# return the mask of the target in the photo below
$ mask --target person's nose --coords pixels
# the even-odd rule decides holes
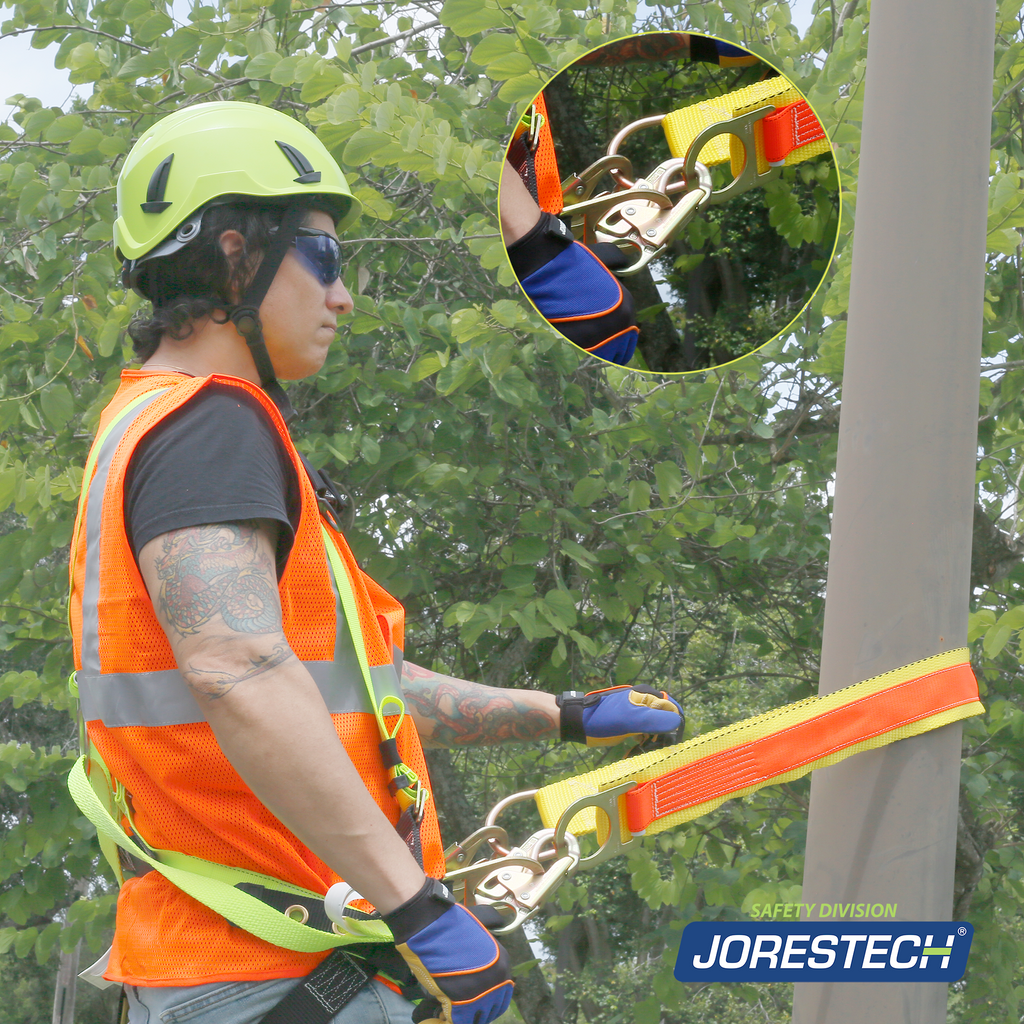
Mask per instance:
[[[351,295],[339,277],[336,281],[329,286],[326,298],[327,304],[338,316],[348,315],[354,309],[354,303]]]

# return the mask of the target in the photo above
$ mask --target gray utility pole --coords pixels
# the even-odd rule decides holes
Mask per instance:
[[[966,643],[980,361],[996,0],[877,0],[872,4],[847,343],[819,693],[824,693]],[[901,920],[951,918],[961,734],[958,724],[857,756],[813,775],[802,902],[897,903]],[[795,986],[793,1024],[938,1024],[946,1019],[945,984],[840,984],[806,983]]]
[[[74,1024],[74,1017],[77,977],[79,964],[81,941],[69,952],[61,952],[56,984],[52,1020],[52,1024]]]

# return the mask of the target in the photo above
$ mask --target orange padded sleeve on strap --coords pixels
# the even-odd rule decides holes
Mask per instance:
[[[538,134],[534,163],[537,175],[538,203],[542,210],[558,215],[563,208],[563,198],[552,133],[542,92],[534,102],[537,114],[543,118]]]
[[[801,147],[826,138],[824,129],[806,101],[800,100],[777,109],[775,113],[767,116],[762,121],[764,154],[770,165],[783,164],[790,153]]]
[[[535,99],[524,118],[517,126],[506,157],[523,180],[531,194],[543,211],[557,215],[561,213],[563,206],[563,196],[551,128],[542,92]],[[539,122],[535,136],[531,138],[530,125],[535,117]]]
[[[960,664],[894,686],[770,735],[708,756],[646,783],[624,795],[629,832],[644,832],[654,820],[705,802],[715,796],[762,784],[793,769],[813,764],[830,755],[954,707],[978,700],[977,684],[969,664]]]
[[[632,834],[655,834],[712,811],[727,800],[800,777],[817,768],[834,764],[853,754],[925,732],[984,711],[969,661],[967,648],[945,652],[824,695],[811,697],[693,738],[681,744],[632,757],[543,787],[534,795],[544,825],[554,828],[564,811],[577,800],[631,781],[637,786],[618,797],[618,829],[623,842]],[[596,831],[602,841],[610,828],[605,816],[588,806],[577,813],[568,827],[577,835]]]

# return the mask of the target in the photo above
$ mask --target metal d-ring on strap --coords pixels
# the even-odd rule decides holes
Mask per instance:
[[[771,166],[764,172],[758,172],[756,156],[755,124],[775,112],[776,107],[770,103],[758,108],[709,125],[694,138],[687,150],[684,162],[685,172],[683,181],[669,186],[665,194],[672,194],[687,190],[699,166],[698,158],[703,148],[713,139],[721,135],[735,136],[744,147],[745,159],[742,171],[724,188],[712,191],[707,205],[716,205],[752,188],[763,184],[779,175],[782,166]],[[621,143],[633,133],[648,127],[660,126],[668,115],[660,114],[640,119],[625,126],[614,137],[608,147],[607,156],[616,156]],[[618,166],[608,171],[622,188],[642,187],[640,182],[631,181]]]
[[[659,114],[642,118],[627,125],[618,132],[612,139],[607,149],[608,157],[617,155],[619,147],[626,138],[643,128],[660,126],[667,115]],[[636,187],[638,183],[632,180],[618,168],[608,171],[623,189],[630,189]],[[671,192],[683,191],[686,187],[686,181],[672,185]]]
[[[596,162],[581,175],[575,176],[564,183],[564,195],[579,197],[579,201],[563,207],[563,215],[571,217],[570,226],[575,236],[586,242],[610,242],[624,249],[637,249],[639,254],[633,264],[616,272],[620,277],[636,273],[664,251],[665,247],[706,204],[712,192],[710,172],[700,163],[683,182],[670,183],[685,170],[685,161],[674,157],[660,165],[647,177],[638,179],[630,188],[590,197],[598,181],[604,174],[632,170],[628,160],[614,153]],[[675,205],[667,192],[678,191],[680,185],[685,194]]]
[[[727,134],[738,138],[745,150],[745,159],[743,169],[726,188],[713,191],[708,201],[709,205],[715,205],[726,201],[754,187],[762,185],[780,175],[782,166],[769,166],[765,172],[758,172],[754,127],[756,123],[774,112],[776,108],[770,104],[709,126],[699,133],[688,148],[685,159],[686,175],[690,174],[696,169],[699,154],[705,145],[718,135]]]
[[[496,826],[485,826],[446,852],[448,867],[445,880],[456,900],[468,906],[489,906],[500,913],[505,923],[491,930],[498,934],[509,933],[534,916],[562,882],[573,875],[581,862],[579,842],[571,832],[566,832],[557,841],[554,829],[540,829],[524,842],[503,854],[473,863],[473,857],[493,836]],[[501,837],[508,841],[503,829],[496,829]],[[466,866],[454,866],[464,862]]]
[[[596,793],[585,794],[565,808],[555,826],[538,830],[519,846],[512,846],[504,829],[495,822],[506,807],[537,797],[537,789],[520,792],[503,799],[489,811],[484,825],[465,840],[447,849],[445,883],[452,889],[455,898],[468,906],[487,905],[499,911],[507,922],[494,930],[495,934],[507,934],[532,918],[563,882],[582,868],[588,870],[637,844],[637,837],[621,835],[621,797],[637,785],[629,781]],[[589,809],[601,811],[607,818],[609,829],[598,850],[587,857],[582,856],[578,839],[570,827],[576,815]],[[490,858],[476,862],[475,856],[488,846],[493,852]]]
[[[357,608],[350,580],[340,555],[325,526],[321,523],[321,530],[331,572],[351,635],[367,694],[377,725],[381,741],[379,747],[389,778],[389,789],[403,812],[412,808],[417,821],[430,792],[411,767],[405,764],[398,750],[397,737],[406,714],[404,702],[396,695],[387,695],[378,701],[373,685]],[[397,718],[393,728],[389,728],[385,719],[387,705],[394,705]]]
[[[611,242],[620,248],[638,250],[638,257],[629,267],[615,271],[620,276],[635,274],[663,252],[666,246],[709,201],[713,190],[709,170],[701,163],[688,168],[685,160],[673,158],[660,165],[645,178],[632,179],[633,171],[630,160],[615,151],[622,140],[639,128],[660,123],[664,114],[632,123],[620,131],[611,142],[608,153],[579,174],[571,177],[562,183],[564,201],[563,215],[570,217],[570,226],[575,236],[586,243]],[[621,187],[593,197],[596,186],[606,173]],[[683,193],[681,199],[674,204],[671,196]]]
[[[468,906],[486,905],[498,910],[506,923],[492,930],[498,935],[511,932],[533,917],[564,881],[570,878],[581,868],[588,870],[625,851],[638,841],[635,837],[622,838],[620,797],[636,787],[634,782],[626,782],[598,793],[586,794],[565,808],[555,827],[540,829],[519,846],[510,846],[506,831],[495,823],[501,812],[510,805],[535,798],[538,790],[524,791],[503,799],[489,813],[483,827],[446,851],[446,882],[456,899]],[[577,837],[569,828],[577,813],[593,808],[602,811],[608,819],[609,833],[596,852],[583,858]],[[488,859],[475,861],[476,855],[489,846],[494,853]]]
[[[489,906],[501,914],[505,923],[492,931],[499,935],[510,932],[534,916],[564,880],[572,876],[582,861],[578,839],[564,828],[559,836],[552,827],[538,830],[519,846],[511,846],[505,830],[495,823],[501,812],[512,804],[534,798],[536,789],[515,794],[499,802],[488,815],[484,825],[461,843],[455,844],[446,851],[446,883],[452,890],[455,898],[470,907],[480,905]],[[477,862],[476,855],[489,847],[493,854],[488,858]]]

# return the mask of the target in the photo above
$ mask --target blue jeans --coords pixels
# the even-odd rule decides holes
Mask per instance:
[[[256,1024],[265,1015],[294,987],[302,981],[300,977],[263,982],[249,982],[216,983],[186,987],[143,987],[126,986],[129,1009],[129,1024],[243,1024]],[[410,1024],[413,1005],[377,981],[371,981],[333,1019],[331,1024]]]

